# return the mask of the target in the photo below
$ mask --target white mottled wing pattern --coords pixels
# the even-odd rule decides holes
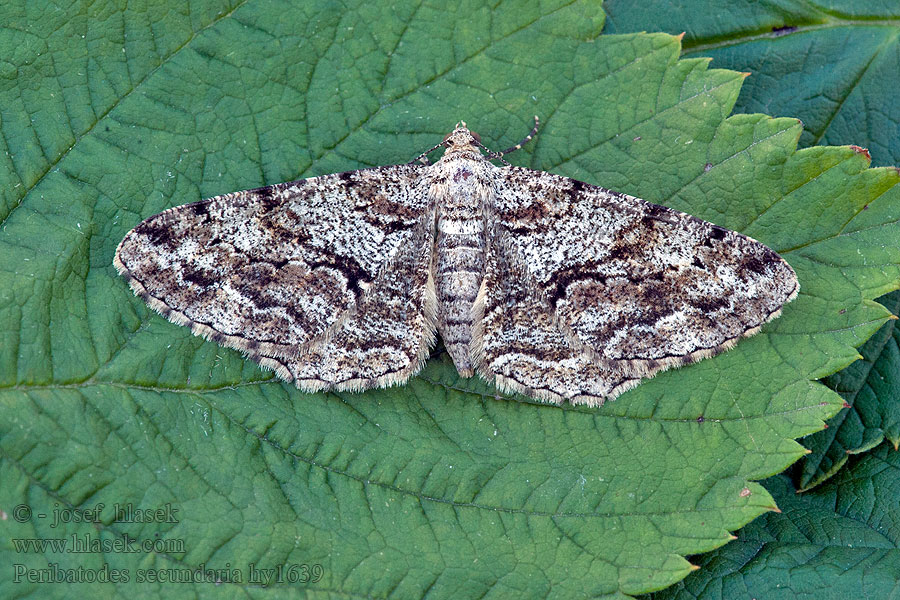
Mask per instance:
[[[402,381],[420,368],[434,335],[434,295],[429,273],[431,259],[433,211],[418,166],[398,165],[323,176],[224,195],[165,211],[142,222],[123,239],[116,252],[115,265],[134,289],[150,306],[175,323],[190,326],[194,332],[241,351],[305,389],[357,389]],[[364,311],[367,321],[355,318]]]
[[[521,262],[511,259],[502,247],[492,244],[488,257],[484,282],[475,309],[475,345],[476,369],[481,376],[501,388],[556,403],[567,400],[573,403],[600,404],[606,398],[611,398],[637,384],[641,377],[631,372],[613,368],[586,352],[579,351],[560,328],[559,323]]]
[[[691,363],[725,350],[779,314],[783,304],[797,296],[798,282],[790,266],[772,250],[748,237],[667,208],[561,176],[515,167],[499,170],[496,203],[482,301],[476,308],[483,319],[479,326],[479,372],[512,389],[555,402],[565,399],[595,404],[615,396],[664,368]]]
[[[358,390],[401,383],[421,368],[435,339],[435,302],[434,285],[430,270],[433,240],[431,222],[423,220],[414,230],[408,246],[401,249],[389,262],[369,293],[365,294],[351,316],[330,336],[311,346],[300,355],[286,358],[255,357],[262,366],[274,369],[279,376],[308,391],[329,390]]]

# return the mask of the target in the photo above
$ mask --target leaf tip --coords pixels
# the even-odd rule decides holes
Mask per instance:
[[[753,74],[750,72],[740,72],[740,73],[744,79],[745,79]]]
[[[701,567],[699,565],[689,564],[689,569],[693,572],[699,570],[700,570]]]
[[[848,402],[844,401],[842,405],[842,408],[851,408],[851,406]]]
[[[780,514],[783,512],[775,505],[773,505],[769,507],[765,507],[769,510],[776,513]]]
[[[677,37],[680,43],[682,41],[684,37],[686,32],[682,31],[680,34],[675,35],[676,39]]]
[[[730,540],[728,541],[733,541],[738,539],[738,536],[730,533],[726,537]]]

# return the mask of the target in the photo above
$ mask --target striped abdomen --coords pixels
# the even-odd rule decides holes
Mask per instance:
[[[434,269],[437,302],[438,328],[446,348],[460,374],[466,378],[474,373],[471,351],[473,332],[473,319],[472,310],[484,276],[486,235],[484,208],[484,197],[490,188],[481,185],[480,177],[474,176],[467,165],[460,165],[451,172],[448,183],[436,190],[437,208],[437,228]]]

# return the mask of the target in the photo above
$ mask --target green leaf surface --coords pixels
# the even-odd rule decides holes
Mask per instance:
[[[900,165],[900,102],[895,101],[900,72],[900,3],[889,0],[880,1],[842,0],[747,2],[743,0],[692,0],[687,2],[610,0],[603,5],[609,16],[604,33],[662,31],[674,34],[685,32],[684,55],[713,57],[713,66],[751,72],[736,103],[735,111],[797,117],[805,123],[800,146],[853,144],[867,146],[876,166]]]
[[[897,575],[900,570],[900,505],[897,501],[900,490],[900,454],[883,444],[878,450],[867,455],[812,492],[797,494],[788,477],[781,475],[765,481],[764,486],[773,496],[781,509],[781,514],[768,513],[740,531],[737,540],[715,552],[698,558],[701,569],[683,582],[651,596],[653,600],[730,600],[736,598],[763,598],[767,600],[790,600],[812,598],[827,600],[846,598],[880,600],[896,598],[900,592]]]
[[[840,396],[814,381],[853,362],[857,348],[889,319],[890,312],[872,300],[900,285],[900,175],[893,169],[868,169],[868,155],[850,147],[794,150],[802,129],[796,120],[730,114],[744,81],[740,73],[708,68],[708,60],[681,59],[679,40],[664,34],[599,36],[604,16],[595,2],[504,7],[356,4],[349,6],[248,0],[238,3],[154,3],[152,7],[22,2],[0,8],[0,53],[6,78],[0,78],[1,189],[0,260],[0,559],[27,569],[127,569],[128,583],[69,586],[0,577],[1,597],[367,597],[623,597],[669,586],[693,570],[683,556],[711,550],[730,540],[730,532],[774,507],[772,496],[755,481],[779,472],[805,453],[795,438],[814,432],[844,404]],[[238,189],[365,166],[405,162],[440,139],[458,119],[466,119],[492,148],[512,145],[528,130],[532,113],[543,117],[544,130],[512,161],[634,194],[747,233],[783,253],[801,277],[801,295],[762,333],[719,357],[662,375],[598,409],[560,408],[504,398],[482,381],[460,379],[442,353],[405,387],[356,394],[302,394],[251,363],[160,318],[133,296],[111,266],[114,248],[128,229],[163,208]],[[115,542],[127,537],[148,550],[71,553],[17,546],[13,539],[71,539],[71,535]],[[176,510],[167,522],[125,522],[114,505]],[[52,524],[53,509],[91,510],[103,503],[94,522]],[[202,565],[223,581],[160,583],[146,577],[184,577]],[[296,570],[294,580],[250,581],[254,568]],[[19,504],[33,508],[32,518],[17,522]],[[297,580],[318,564],[321,577]]]
[[[799,482],[802,492],[818,485],[838,471],[847,461],[850,455],[860,453],[876,447],[886,439],[897,449],[900,444],[900,337],[895,320],[890,320],[860,348],[862,359],[823,381],[841,395],[847,404],[841,412],[829,421],[829,428],[806,437],[802,443],[813,452],[799,464]],[[896,315],[900,310],[900,292],[893,292],[877,300]]]
[[[609,14],[604,32],[652,31],[685,32],[685,54],[714,56],[713,65],[751,72],[736,103],[735,111],[759,111],[801,117],[806,127],[799,144],[850,143],[870,149],[875,164],[900,164],[900,117],[894,91],[900,82],[897,39],[900,28],[898,5],[893,2],[769,2],[765,3],[723,2],[653,3],[634,10],[636,4],[612,0],[603,5]],[[806,437],[801,442],[813,452],[796,466],[797,481],[802,490],[821,483],[846,464],[851,455],[877,446],[885,437],[896,446],[897,397],[900,393],[893,320],[889,322],[859,350],[865,358],[826,380],[851,405],[830,420],[828,429]],[[766,560],[751,561],[752,552],[743,561],[744,569],[731,571],[732,580],[747,575],[744,596],[768,597],[767,591],[785,583],[784,572],[767,566]],[[698,590],[701,580],[710,592],[722,583],[704,569],[685,580],[685,589]],[[857,589],[848,594],[836,587],[833,595],[824,594],[822,586],[812,586],[811,597],[864,597]],[[732,549],[731,544],[705,558],[704,565],[727,562]],[[791,590],[804,590],[804,576],[819,577],[807,571],[793,573]],[[896,314],[896,293],[879,299]],[[865,504],[872,502],[870,494],[860,494],[856,501]],[[847,520],[836,520],[828,526],[837,532]],[[853,575],[858,579],[866,575],[864,562]],[[849,572],[842,574],[842,582],[852,579]],[[853,476],[862,481],[866,475],[854,472]],[[869,597],[888,597],[887,592]]]

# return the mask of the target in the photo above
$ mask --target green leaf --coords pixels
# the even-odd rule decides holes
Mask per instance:
[[[605,34],[645,31],[685,32],[684,55],[712,57],[714,66],[751,72],[735,106],[736,112],[754,112],[799,117],[805,125],[799,145],[856,144],[869,148],[875,165],[900,165],[900,104],[896,100],[896,90],[900,75],[900,3],[853,0],[830,0],[812,3],[795,0],[778,0],[761,3],[738,0],[694,0],[687,2],[652,0],[643,3],[610,1],[604,5],[609,14]]]
[[[239,4],[212,3],[117,9],[86,3],[67,7],[31,2],[5,8],[0,48],[9,76],[0,85],[4,209],[0,237],[0,493],[0,558],[28,569],[121,569],[131,576],[127,584],[82,583],[78,592],[97,597],[303,596],[310,592],[343,597],[623,597],[669,586],[693,570],[683,556],[721,547],[733,531],[775,505],[758,480],[781,471],[805,453],[794,439],[818,430],[844,401],[815,380],[854,361],[857,348],[891,316],[873,299],[900,285],[898,172],[868,168],[868,155],[851,148],[794,149],[802,130],[796,120],[730,114],[744,76],[710,68],[704,59],[679,60],[679,40],[663,34],[598,37],[604,16],[594,2],[488,9],[476,2],[457,9],[359,2],[350,7],[247,0]],[[802,294],[762,333],[717,358],[665,373],[599,409],[561,408],[502,398],[485,382],[460,379],[442,354],[405,387],[358,394],[302,394],[240,357],[167,322],[132,296],[111,265],[113,250],[128,228],[167,207],[238,189],[364,166],[405,162],[432,145],[463,118],[494,148],[509,146],[528,130],[533,113],[544,118],[544,130],[514,161],[644,197],[745,232],[780,251],[799,273]],[[151,545],[151,551],[76,554],[17,549],[12,539],[74,536]],[[250,565],[260,569],[322,566],[317,581],[250,582]],[[68,586],[2,579],[0,597],[66,597]],[[240,582],[148,583],[147,575],[184,576],[200,566],[242,577]],[[176,509],[172,522],[124,522],[113,507]],[[53,509],[91,510],[103,503],[97,522],[52,524]],[[15,521],[17,505],[33,507],[31,520]]]
[[[890,320],[859,349],[863,358],[838,373],[825,379],[824,383],[842,395],[846,403],[845,408],[829,422],[829,428],[807,437],[802,443],[813,452],[800,463],[799,476],[801,491],[805,491],[821,483],[839,470],[847,461],[850,455],[870,450],[888,439],[896,450],[900,444],[900,351],[900,337],[895,320]],[[900,292],[893,292],[877,300],[896,315],[900,310]]]
[[[741,530],[738,539],[714,553],[699,557],[700,570],[685,581],[651,596],[655,600],[709,600],[741,598],[764,598],[768,600],[867,598],[895,598],[897,593],[897,574],[900,569],[900,508],[896,499],[900,479],[900,454],[883,444],[878,450],[863,457],[850,469],[846,469],[816,490],[799,495],[786,476],[777,476],[763,483],[783,511],[779,514],[768,513]]]

